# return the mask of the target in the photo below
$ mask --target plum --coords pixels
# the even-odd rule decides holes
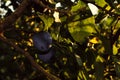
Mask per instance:
[[[54,56],[55,52],[55,51],[52,47],[51,49],[48,53],[44,54],[38,54],[38,57],[44,62],[50,62],[52,57]]]
[[[34,34],[32,40],[33,38],[33,43],[35,47],[39,50],[39,54],[38,55],[41,60],[45,62],[49,62],[51,58],[52,58],[55,53],[55,51],[52,46],[52,38],[48,32],[42,31],[41,32]]]
[[[33,35],[33,43],[35,47],[39,50],[44,52],[45,51],[49,50],[49,48],[53,47],[51,46],[52,44],[52,38],[48,32],[42,31]]]

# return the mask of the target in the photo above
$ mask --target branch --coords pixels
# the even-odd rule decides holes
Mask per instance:
[[[49,7],[49,6],[44,4],[42,1],[38,0],[33,0],[34,3],[39,5],[47,9],[52,11],[56,11],[62,13],[69,13],[69,10],[60,10],[53,8]]]
[[[30,54],[19,47],[9,40],[8,40],[2,36],[0,36],[0,40],[10,45],[16,49],[16,51],[18,51],[24,54],[28,60],[29,60],[32,65],[33,66],[38,70],[41,72],[47,77],[51,80],[61,80],[59,78],[45,71],[45,69],[35,62],[33,58]]]
[[[10,16],[6,17],[4,21],[0,23],[0,33],[4,31],[3,30],[10,27],[10,25],[14,23],[23,13],[27,7],[30,3],[30,0],[24,0],[20,5],[15,11],[16,12],[13,12]]]

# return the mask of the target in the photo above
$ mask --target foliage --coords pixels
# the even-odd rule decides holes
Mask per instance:
[[[74,3],[70,0],[31,0],[30,4],[26,8],[21,16],[12,24],[3,29],[3,35],[8,39],[24,50],[30,53],[30,55],[34,58],[35,62],[42,66],[46,71],[58,77],[62,80],[111,80],[115,79],[116,80],[120,79],[120,40],[119,36],[120,32],[120,26],[119,28],[120,23],[119,19],[120,15],[120,0],[74,0]],[[14,47],[7,44],[0,40],[0,79],[3,80],[50,80],[42,73],[40,73],[31,65],[29,60],[20,52],[15,50]],[[45,62],[40,59],[38,55],[41,52],[33,46],[32,36],[36,33],[41,32],[39,31],[44,31],[49,32],[53,40],[52,45],[56,52],[49,62]],[[15,11],[22,3],[25,0],[2,0],[1,3],[0,13],[1,21],[0,19],[1,24],[7,17],[12,15]],[[94,15],[91,13],[91,9],[89,8],[88,3],[94,4],[98,9],[98,14]],[[55,12],[59,12],[59,15],[52,16]],[[54,6],[59,3],[61,3],[61,6],[57,7]],[[11,5],[13,8],[12,10],[10,9]],[[10,2],[10,4],[6,3]],[[3,13],[6,12],[6,14]]]

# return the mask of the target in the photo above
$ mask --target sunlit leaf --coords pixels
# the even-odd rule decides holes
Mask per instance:
[[[59,77],[62,80],[120,80],[120,49],[119,39],[115,36],[120,27],[120,23],[119,19],[120,9],[119,11],[120,5],[119,6],[120,0],[41,0],[37,2],[33,0],[31,4],[25,9],[23,3],[25,4],[23,0],[0,0],[0,6],[2,11],[0,13],[0,19],[1,17],[0,23],[6,22],[2,24],[3,28],[2,35],[11,42],[8,42],[0,39],[0,80],[38,80],[40,79],[45,80],[49,80],[47,76],[44,76],[44,73],[41,72],[39,73],[36,68],[31,65],[30,62],[21,52],[28,52],[34,60],[31,61],[35,62],[34,61],[44,68],[46,72],[50,72],[48,73]],[[47,31],[51,34],[52,38],[52,48],[54,48],[53,52],[57,53],[51,58],[50,62],[46,63],[41,60],[42,52],[46,54],[51,51],[51,49],[46,51],[41,52],[41,56],[39,50],[34,47],[33,42],[31,38],[34,34],[43,31]],[[14,15],[9,8],[11,8],[12,5],[17,14]],[[15,10],[18,6],[25,10],[22,12],[19,10]],[[91,11],[98,12],[95,16]],[[5,11],[6,15],[1,13]],[[112,46],[112,40],[115,42]],[[57,10],[57,14],[53,13]],[[43,59],[47,59],[49,57],[45,56],[47,57]],[[11,43],[13,45],[7,45]],[[9,16],[12,17],[13,18],[9,18]],[[116,39],[111,39],[115,37]],[[44,41],[43,38],[40,39]],[[40,43],[40,40],[37,41]],[[44,47],[40,47],[41,49]],[[116,35],[119,36],[119,34]]]
[[[72,6],[71,12],[74,12],[79,10],[85,7],[86,6],[83,2],[79,0],[77,4],[78,5]]]
[[[97,4],[102,7],[104,7],[107,3],[106,4],[105,0],[95,0],[96,4]]]
[[[96,62],[103,62],[101,63],[105,62],[105,59],[99,55],[96,57]]]
[[[83,71],[79,71],[78,76],[78,78],[76,79],[81,80],[88,80],[88,78],[87,74]]]
[[[76,32],[71,33],[73,37],[76,41],[81,42],[81,43],[85,41],[85,40],[90,34],[90,33],[83,31],[78,32],[80,31],[78,31]]]
[[[90,3],[88,3],[88,5],[91,11],[92,15],[97,15],[98,13],[98,8],[94,5]]]
[[[51,26],[54,21],[54,19],[53,18],[48,16],[49,15],[39,15],[40,19],[43,20],[43,21],[45,25],[44,28],[45,26],[44,30],[48,30],[49,26],[50,28]]]
[[[118,49],[114,44],[113,46],[113,55],[116,55],[118,53]]]
[[[98,53],[100,53],[104,54],[105,48],[103,46],[99,48]]]
[[[98,38],[97,37],[93,37],[93,38],[89,40],[90,43],[97,44],[98,42]]]
[[[76,41],[81,42],[85,41],[86,38],[93,33],[97,33],[96,32],[94,24],[94,18],[92,17],[90,18],[88,18],[84,20],[81,22],[78,21],[69,23],[68,26],[69,26],[69,30],[71,34]]]

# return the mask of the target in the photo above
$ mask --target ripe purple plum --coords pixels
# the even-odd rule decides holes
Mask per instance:
[[[34,34],[32,40],[33,38],[33,43],[35,47],[39,50],[39,54],[38,55],[40,59],[44,62],[49,62],[55,53],[55,51],[52,46],[52,38],[48,32],[42,31],[41,32]]]
[[[48,49],[52,47],[52,38],[48,32],[42,31],[33,35],[33,43],[35,47],[39,50],[44,52],[45,51],[50,50]]]
[[[49,62],[54,55],[55,54],[55,50],[51,48],[51,49],[48,53],[44,54],[39,54],[38,57],[44,62]]]

